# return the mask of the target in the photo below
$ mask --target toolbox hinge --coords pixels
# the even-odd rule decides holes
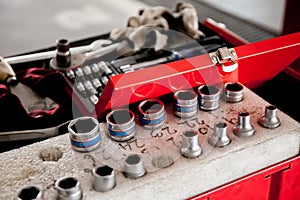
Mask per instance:
[[[237,55],[235,49],[233,48],[228,49],[227,47],[221,47],[223,48],[219,48],[216,52],[209,53],[209,55],[211,59],[212,62],[217,65],[221,65],[224,72],[231,72],[237,69],[238,68],[238,64],[235,59],[237,58]],[[231,64],[226,64],[229,63]]]

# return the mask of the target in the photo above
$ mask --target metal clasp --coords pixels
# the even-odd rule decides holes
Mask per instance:
[[[231,72],[237,69],[238,68],[238,64],[235,60],[237,57],[237,55],[233,47],[229,49],[226,47],[221,47],[223,48],[219,48],[216,52],[209,53],[209,55],[211,59],[211,61],[215,64],[221,65],[224,72]],[[233,63],[229,65],[226,65],[224,64],[229,62]]]

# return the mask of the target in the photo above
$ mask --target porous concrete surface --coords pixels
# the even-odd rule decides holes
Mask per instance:
[[[177,160],[169,167],[151,172],[140,178],[133,180],[125,178],[121,172],[117,171],[117,184],[113,190],[103,193],[92,190],[92,180],[91,169],[97,165],[101,165],[93,153],[82,154],[71,151],[69,139],[67,134],[53,138],[11,151],[0,154],[0,200],[13,199],[18,189],[26,185],[38,185],[43,188],[45,199],[56,199],[57,192],[54,188],[54,184],[57,179],[67,176],[75,176],[80,180],[83,190],[83,199],[91,200],[98,199],[185,199],[212,189],[294,156],[299,154],[300,124],[279,110],[278,115],[282,125],[275,129],[267,129],[258,125],[257,121],[264,113],[264,107],[269,104],[249,90],[245,88],[244,101],[233,104],[227,104],[220,100],[220,108],[212,112],[205,112],[201,111],[197,114],[199,119],[204,119],[209,126],[213,126],[213,122],[222,120],[228,123],[228,135],[232,140],[230,144],[222,148],[211,147],[207,142],[207,136],[213,133],[210,128],[207,135],[200,135],[199,139],[203,152],[201,156],[195,159],[189,159],[179,156]],[[236,122],[237,112],[246,111],[250,112],[252,125],[256,128],[255,135],[249,138],[242,138],[235,136],[232,132],[232,128]],[[168,126],[173,127],[179,124],[169,117]],[[197,129],[202,125],[197,124]],[[181,126],[178,130],[185,128]]]

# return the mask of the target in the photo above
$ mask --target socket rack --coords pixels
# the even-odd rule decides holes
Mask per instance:
[[[237,83],[223,86],[235,91],[219,98],[215,98],[211,101],[201,101],[201,92],[196,113],[188,117],[178,117],[177,111],[184,112],[184,107],[177,109],[173,99],[161,100],[150,100],[150,106],[162,102],[165,108],[165,122],[161,124],[154,118],[146,125],[160,125],[157,127],[144,127],[145,121],[141,120],[142,113],[132,112],[136,126],[134,135],[130,139],[116,140],[111,129],[117,128],[110,123],[98,123],[87,118],[82,119],[78,118],[69,124],[70,135],[65,135],[50,139],[42,145],[36,144],[32,146],[59,147],[65,155],[57,162],[44,167],[29,180],[17,180],[13,178],[12,183],[18,181],[18,186],[22,183],[37,185],[35,189],[47,199],[63,198],[68,199],[138,199],[142,198],[169,199],[185,199],[207,191],[299,154],[299,124],[280,111],[276,114],[276,107],[269,104],[242,85]],[[83,133],[99,134],[101,139],[97,143],[94,137],[77,143],[73,142],[79,139],[73,137],[72,130],[82,134],[85,139],[89,136]],[[274,119],[268,122],[276,126],[266,128],[262,119],[271,115]],[[89,123],[89,127],[78,125],[75,130],[73,125],[81,120]],[[243,124],[247,133],[238,131],[237,127]],[[4,195],[12,195],[12,191],[7,183],[3,188],[10,188]],[[210,87],[210,94],[216,94],[215,90]],[[219,134],[220,143],[213,139]],[[31,165],[24,165],[20,170],[24,170]],[[88,148],[89,141],[96,145]],[[44,163],[33,161],[40,167]],[[227,97],[235,97],[234,103]],[[192,95],[183,95],[185,100]],[[180,92],[193,92],[193,89]],[[151,110],[160,111],[160,107]],[[54,170],[59,166],[60,171]],[[278,144],[282,148],[275,148]],[[61,141],[59,145],[57,141]]]
[[[142,49],[131,56],[125,56],[115,51],[102,56],[90,59],[78,66],[66,68],[65,69],[59,68],[66,79],[69,86],[70,94],[75,96],[75,98],[79,99],[79,109],[81,109],[83,113],[91,113],[96,105],[97,105],[106,86],[110,79],[114,76],[134,72],[159,65],[176,61],[213,52],[227,44],[218,36],[208,33],[206,38],[202,38],[198,41],[190,39],[183,35],[177,36],[179,41],[183,40],[182,44],[176,40],[176,42],[180,44],[172,44],[174,41],[169,44],[163,49],[157,52],[154,51],[152,47]],[[76,60],[76,55],[72,58]]]

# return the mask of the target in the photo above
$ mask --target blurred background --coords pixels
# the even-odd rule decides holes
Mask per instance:
[[[41,49],[55,45],[56,39],[63,37],[73,41],[107,33],[114,28],[118,28],[126,26],[126,21],[129,16],[137,14],[138,9],[150,6],[156,6],[160,5],[173,9],[178,1],[168,0],[115,0],[111,1],[103,0],[65,0],[61,1],[55,0],[51,1],[41,0],[0,0],[0,55],[4,57],[20,54]],[[219,22],[223,22],[230,29],[252,42],[270,38],[282,34],[287,13],[286,0],[190,0],[186,0],[186,2],[192,3],[197,9],[200,21],[208,17],[212,18]],[[291,2],[295,2],[299,0],[288,0]]]
[[[128,18],[133,15],[136,15],[140,9],[150,6],[164,6],[174,11],[176,3],[183,1],[177,0],[96,0],[54,0],[50,1],[42,0],[0,0],[0,56],[7,57],[41,50],[53,47],[55,47],[57,38],[65,38],[72,42],[79,41],[108,33],[115,28],[125,27]],[[184,0],[185,2],[190,3],[195,6],[200,23],[207,18],[211,18],[218,22],[224,23],[227,28],[252,43],[290,33],[300,31],[300,11],[300,0],[189,0]],[[298,106],[300,99],[295,97],[295,88],[300,87],[300,62],[298,58],[298,61],[271,80],[265,82],[263,86],[254,89],[253,91],[266,100],[275,105],[281,110],[300,122],[300,106]],[[278,91],[285,91],[280,98],[278,95]]]

